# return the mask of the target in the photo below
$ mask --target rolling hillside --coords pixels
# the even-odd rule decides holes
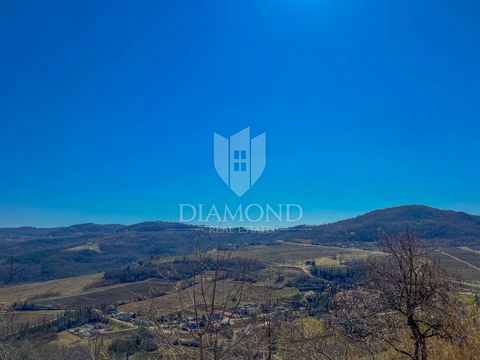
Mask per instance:
[[[376,239],[383,234],[399,233],[407,222],[421,238],[427,241],[434,241],[443,246],[471,246],[480,245],[480,217],[460,212],[441,210],[428,207],[415,205],[376,210],[355,218],[321,226],[303,226],[277,231],[273,233],[211,233],[208,228],[169,222],[148,222],[128,226],[122,225],[107,225],[85,224],[49,229],[41,229],[29,227],[0,229],[0,283],[8,272],[8,262],[13,256],[16,268],[15,282],[42,281],[96,273],[118,266],[152,257],[181,255],[191,253],[195,245],[195,239],[199,240],[202,246],[207,249],[226,243],[238,245],[271,244],[280,241],[302,242],[347,247],[355,246],[366,248],[372,248]]]

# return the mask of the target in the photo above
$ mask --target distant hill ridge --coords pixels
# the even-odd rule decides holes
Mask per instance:
[[[406,205],[375,210],[357,217],[323,225],[303,225],[288,229],[288,231],[279,231],[265,237],[272,238],[288,238],[292,240],[299,238],[311,240],[316,243],[349,242],[371,242],[384,233],[396,233],[402,231],[407,223],[411,226],[418,236],[426,240],[437,240],[452,243],[462,243],[480,242],[480,216],[457,211],[438,209],[422,205]],[[46,228],[24,227],[0,228],[0,238],[13,237],[47,237],[82,235],[113,235],[117,233],[142,233],[197,230],[202,227],[177,222],[151,221],[131,225],[111,224],[104,225],[91,223],[81,224],[64,227]]]
[[[113,224],[100,224],[90,223],[78,224],[65,227],[41,228],[27,226],[17,227],[8,227],[0,228],[0,238],[5,237],[14,237],[18,236],[31,237],[72,235],[101,234],[112,234],[118,232],[151,232],[175,230],[193,230],[200,227],[176,222],[154,221],[150,222],[144,222],[131,225]]]
[[[41,228],[25,226],[21,227],[8,227],[0,228],[0,237],[30,237],[55,236],[81,234],[105,234],[112,233],[126,226],[125,225],[115,224],[106,224],[106,225],[91,223],[86,223],[82,224],[78,224],[66,227]]]
[[[363,215],[350,219],[344,220],[329,224],[314,226],[301,226],[296,228],[300,230],[297,235],[301,237],[301,233],[306,234],[302,237],[312,239],[315,243],[334,242],[364,242],[373,241],[381,235],[401,232],[407,223],[419,237],[425,240],[436,240],[443,243],[456,244],[468,244],[475,243],[480,244],[480,216],[473,215],[462,212],[438,209],[422,205],[407,205],[371,211]]]
[[[236,247],[249,246],[257,244],[276,244],[280,241],[303,242],[335,246],[372,248],[376,239],[383,234],[392,234],[402,232],[407,222],[424,241],[434,241],[442,246],[480,246],[480,217],[462,212],[435,209],[427,206],[411,205],[373,211],[357,217],[329,224],[313,226],[305,225],[273,232],[255,232],[235,231],[227,232],[209,231],[208,228],[180,223],[156,221],[130,225],[110,224],[106,225],[84,224],[46,229],[30,227],[0,228],[0,278],[9,271],[9,259],[14,258],[17,271],[16,282],[41,281],[75,276],[104,271],[114,267],[154,257],[165,256],[181,256],[193,252],[197,238],[201,247],[207,249],[226,244]],[[71,249],[83,249],[75,251]]]

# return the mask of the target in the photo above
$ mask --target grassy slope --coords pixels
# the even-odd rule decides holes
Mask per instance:
[[[16,286],[0,289],[0,301],[9,304],[51,292],[60,292],[62,295],[36,300],[38,304],[55,306],[62,308],[113,303],[118,304],[125,304],[119,307],[124,311],[137,311],[145,307],[146,303],[137,299],[148,297],[153,291],[167,293],[173,290],[173,283],[161,280],[150,280],[129,284],[117,284],[96,289],[84,290],[86,286],[101,278],[101,273],[80,277]],[[280,244],[267,246],[262,245],[249,247],[245,250],[235,251],[234,255],[254,258],[263,261],[268,264],[268,268],[260,271],[258,282],[252,288],[252,294],[249,295],[250,299],[256,294],[261,294],[261,287],[269,281],[269,277],[281,274],[286,278],[277,285],[275,290],[280,297],[292,296],[296,290],[285,288],[285,284],[291,279],[306,272],[305,261],[310,260],[315,260],[317,264],[327,266],[342,266],[343,261],[359,258],[363,258],[378,253],[359,249],[312,245],[285,243]],[[463,281],[474,282],[480,282],[480,271],[474,267],[480,267],[480,254],[469,249],[456,248],[442,248],[439,254],[441,261]],[[178,309],[178,297],[175,293],[157,297],[157,305],[164,309],[164,313]]]
[[[11,304],[15,302],[24,301],[28,298],[31,298],[35,296],[40,297],[44,294],[53,293],[59,293],[63,296],[67,296],[81,293],[85,287],[102,278],[103,274],[101,273],[94,274],[76,277],[26,284],[0,288],[0,303]]]
[[[57,297],[38,301],[38,305],[47,305],[62,308],[74,308],[88,306],[99,306],[103,304],[119,304],[134,301],[145,298],[152,294],[165,293],[172,291],[172,282],[154,279],[147,280],[134,283],[118,284],[85,291],[78,294],[62,297]]]

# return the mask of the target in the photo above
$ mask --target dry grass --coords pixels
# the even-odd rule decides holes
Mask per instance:
[[[177,292],[173,292],[164,296],[145,301],[131,302],[131,303],[119,306],[119,311],[143,313],[148,313],[149,309],[154,307],[157,315],[164,315],[184,310],[185,306],[188,311],[188,304],[192,304],[192,288],[188,288]],[[298,290],[294,288],[277,288],[269,289],[263,284],[249,284],[247,283],[242,297],[244,302],[260,302],[266,298],[271,291],[273,297],[277,299],[287,299],[297,294]],[[238,287],[240,283],[228,280],[218,281],[216,297],[218,304],[222,304],[226,302],[226,296],[233,287]],[[197,297],[200,298],[199,286],[197,284]]]
[[[16,302],[24,301],[29,298],[41,296],[43,294],[56,294],[60,293],[63,296],[67,296],[77,294],[83,292],[83,288],[101,279],[103,275],[102,273],[93,274],[77,277],[54,280],[29,284],[18,285],[9,287],[0,288],[0,303],[2,303],[10,305]]]
[[[232,254],[239,256],[243,256],[267,262],[276,263],[295,263],[304,262],[308,260],[321,259],[327,258],[334,259],[346,259],[364,258],[378,253],[376,252],[352,248],[343,248],[328,246],[311,245],[307,244],[282,243],[277,245],[254,246],[244,250],[236,251]]]
[[[4,313],[0,313],[0,323],[7,315],[10,323],[10,320],[15,326],[20,325],[27,324],[27,323],[31,325],[35,324],[39,324],[45,320],[48,321],[53,320],[64,313],[62,310],[43,310],[39,311],[17,311],[10,313],[6,314]]]
[[[441,263],[444,268],[456,278],[461,281],[476,284],[480,284],[480,254],[461,248],[440,248],[434,255]]]
[[[50,344],[54,344],[66,347],[76,345],[82,344],[85,345],[88,343],[88,339],[83,339],[67,331],[63,331],[59,333],[58,332],[56,339],[51,342]]]
[[[101,250],[98,244],[84,244],[86,245],[82,245],[74,247],[65,250],[68,251],[75,252],[79,252],[84,250],[88,250],[98,252],[99,252],[100,254]]]
[[[117,284],[99,288],[93,289],[69,296],[63,296],[37,301],[38,305],[48,305],[61,308],[75,308],[89,306],[99,306],[103,304],[116,304],[132,302],[142,298],[147,298],[153,294],[166,293],[172,291],[174,283],[166,280],[151,279],[142,281],[134,283],[127,283]]]

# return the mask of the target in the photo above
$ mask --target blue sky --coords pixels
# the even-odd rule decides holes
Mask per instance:
[[[264,203],[298,203],[304,207],[304,222],[319,223],[344,218],[377,208],[413,203],[480,213],[479,135],[480,131],[480,6],[477,1],[379,1],[366,0],[170,1],[140,2],[3,2],[0,7],[0,226],[53,226],[83,222],[130,223],[148,220],[177,220],[179,203],[231,204]],[[241,200],[219,179],[213,166],[213,132],[229,136],[249,125],[253,136],[267,132],[267,165],[263,176]]]

